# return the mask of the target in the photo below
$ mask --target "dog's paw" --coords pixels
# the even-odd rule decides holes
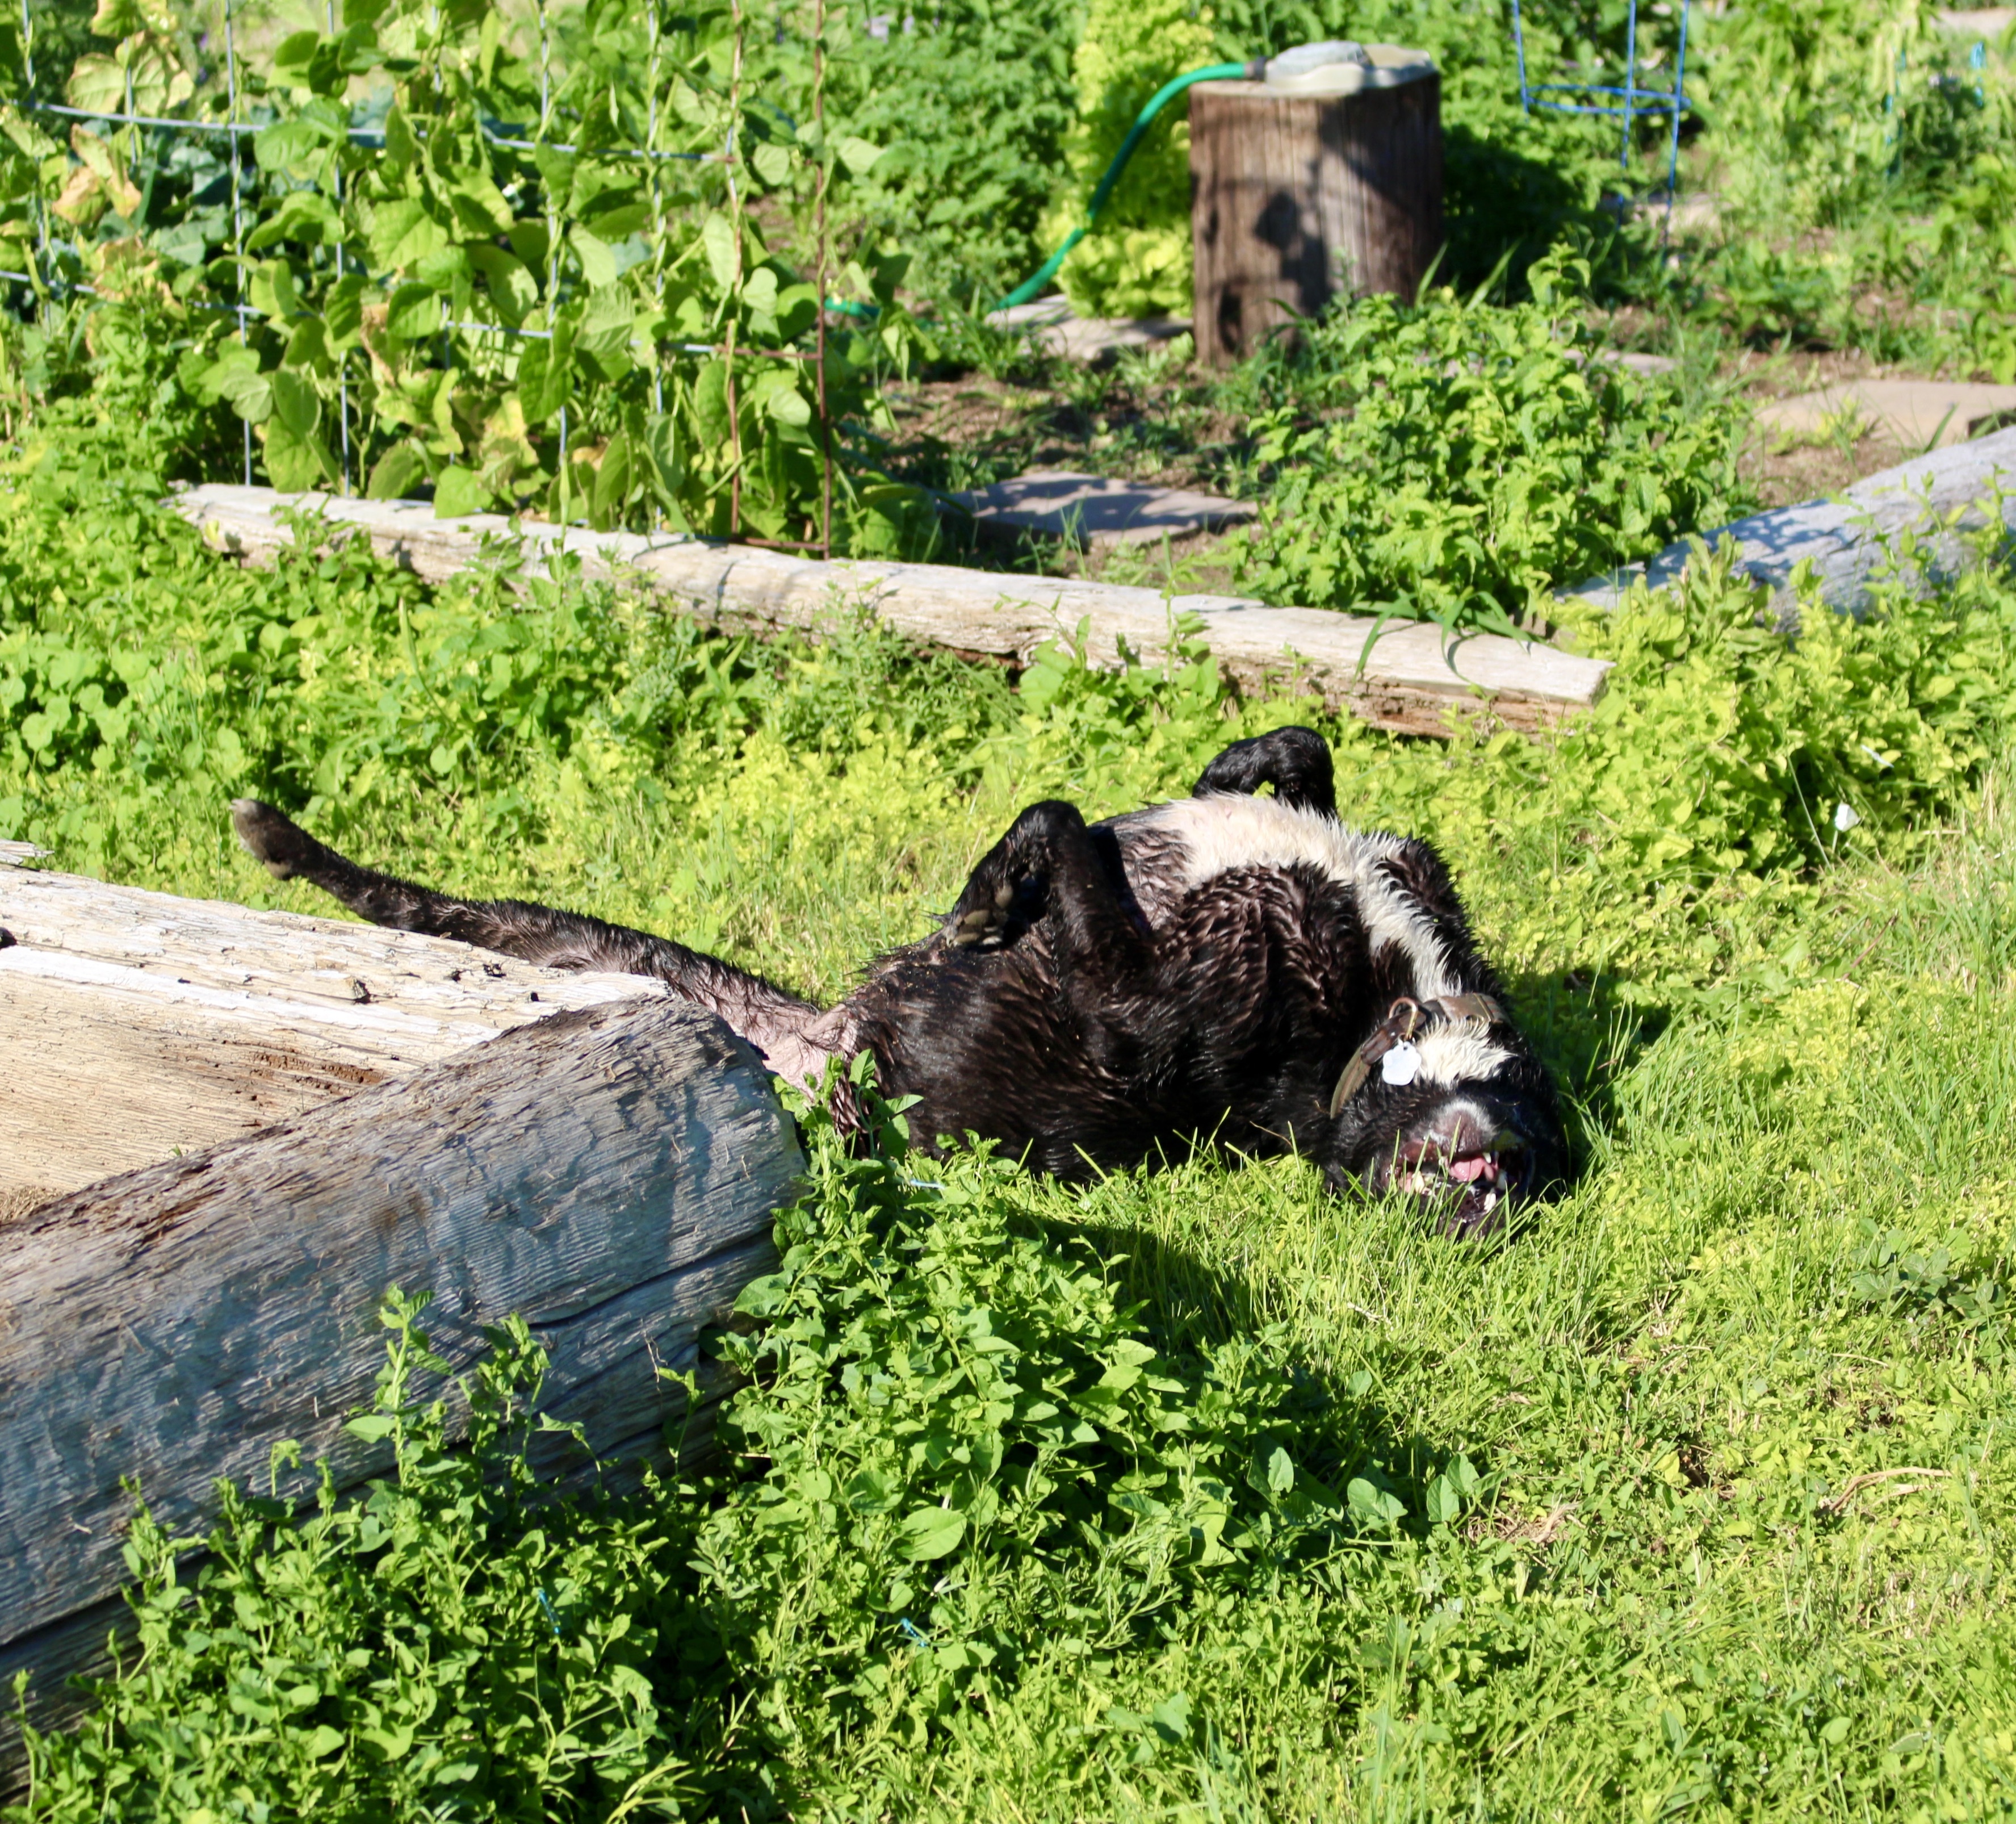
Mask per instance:
[[[954,910],[949,942],[956,948],[999,949],[1008,941],[1017,897],[1015,885],[1005,882],[995,889],[990,899],[966,910]]]
[[[234,800],[230,807],[233,827],[243,847],[278,880],[288,880],[314,866],[322,852],[322,846],[275,808],[252,798]]]

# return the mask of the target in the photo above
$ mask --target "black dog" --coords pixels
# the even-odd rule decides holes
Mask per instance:
[[[826,1011],[750,973],[665,939],[523,902],[463,902],[356,867],[255,800],[232,806],[240,839],[279,878],[304,878],[378,924],[459,939],[549,967],[621,971],[660,977],[751,1041],[780,1076],[814,1087],[829,1060],[872,1052],[884,1094],[918,1098],[909,1122],[922,1141],[979,1135],[1045,1171],[1065,1177],[1180,1156],[1202,1138],[1255,1155],[1295,1150],[1320,1164],[1330,1180],[1414,1193],[1453,1231],[1496,1227],[1510,1204],[1559,1177],[1565,1147],[1547,1073],[1503,1011],[1500,987],[1477,950],[1445,867],[1424,842],[1346,830],[1336,818],[1330,751],[1313,730],[1291,728],[1232,745],[1207,768],[1192,796],[1088,827],[1075,806],[1054,800],[1030,806],[974,870],[952,911],[932,936],[881,958],[840,1007]]]

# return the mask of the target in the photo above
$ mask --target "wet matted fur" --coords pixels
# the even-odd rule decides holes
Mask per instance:
[[[459,900],[354,864],[256,800],[235,803],[233,820],[245,846],[278,878],[307,879],[376,923],[457,939],[545,966],[652,975],[725,1019],[789,1080],[815,1090],[830,1061],[872,1052],[883,1094],[915,1098],[910,1131],[929,1146],[973,1135],[1066,1178],[1179,1158],[1203,1140],[1253,1156],[1295,1150],[1320,1164],[1333,1184],[1409,1190],[1453,1230],[1485,1230],[1561,1173],[1565,1148],[1548,1074],[1503,1010],[1502,988],[1478,951],[1445,867],[1422,841],[1346,828],[1336,816],[1330,752],[1315,731],[1294,727],[1233,744],[1208,767],[1191,796],[1089,825],[1069,802],[1031,804],[974,869],[956,906],[929,937],[879,958],[839,1006],[825,1010],[743,969],[661,938],[526,902]]]

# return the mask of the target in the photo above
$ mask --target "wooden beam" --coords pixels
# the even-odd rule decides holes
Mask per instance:
[[[1320,693],[1329,706],[1401,733],[1445,735],[1451,709],[1484,708],[1508,726],[1537,733],[1594,704],[1601,694],[1609,663],[1495,636],[1467,636],[1447,646],[1434,625],[1391,622],[1366,651],[1374,622],[1362,617],[1216,595],[1180,595],[1085,581],[1018,577],[940,565],[819,561],[689,537],[596,532],[533,524],[517,528],[535,564],[560,547],[580,556],[587,573],[626,580],[711,624],[767,633],[816,631],[839,607],[864,603],[891,629],[925,647],[1021,663],[1046,641],[1071,640],[1082,620],[1091,662],[1111,668],[1128,651],[1156,661],[1171,653],[1174,619],[1193,615],[1202,623],[1201,639],[1226,673],[1248,690],[1290,679]],[[354,527],[382,553],[435,582],[477,564],[483,541],[513,536],[512,522],[494,514],[442,521],[427,503],[280,494],[267,488],[213,484],[182,491],[173,503],[216,550],[265,562],[294,537],[281,514],[294,509],[318,511],[333,528]]]
[[[580,1426],[595,1453],[654,1447],[680,1399],[657,1371],[695,1368],[698,1331],[772,1261],[771,1220],[802,1173],[802,1156],[757,1054],[711,1015],[661,998],[569,1011],[270,1129],[258,1136],[88,1186],[0,1232],[0,1690],[24,1667],[34,1671],[29,1718],[45,1728],[74,1710],[62,1679],[104,1649],[132,1501],[121,1480],[135,1477],[153,1516],[173,1534],[200,1534],[217,1516],[214,1478],[265,1487],[273,1445],[294,1439],[346,1489],[388,1467],[387,1449],[344,1431],[346,1414],[369,1400],[386,1343],[375,1310],[388,1285],[436,1293],[424,1326],[436,1350],[459,1373],[483,1350],[482,1327],[521,1314],[552,1354],[542,1408]],[[11,1702],[0,1725],[0,1764],[20,1746]],[[283,1491],[312,1495],[313,1474],[283,1476]]]
[[[0,1196],[59,1193],[170,1155],[242,1137],[309,1107],[405,1074],[556,1012],[665,992],[663,984],[638,977],[545,970],[455,943],[354,923],[183,899],[11,865],[0,857]]]

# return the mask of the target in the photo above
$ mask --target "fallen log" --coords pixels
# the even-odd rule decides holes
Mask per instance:
[[[1249,690],[1287,683],[1320,694],[1327,705],[1397,733],[1445,736],[1451,709],[1483,709],[1509,727],[1536,733],[1591,707],[1601,694],[1610,664],[1537,643],[1482,634],[1448,640],[1438,626],[1265,604],[1252,598],[1163,592],[1089,581],[1006,575],[942,565],[818,560],[682,535],[606,533],[512,522],[495,514],[437,520],[430,503],[279,493],[265,488],[211,484],[183,490],[171,504],[218,550],[267,563],[295,536],[284,514],[301,508],[323,514],[335,535],[367,536],[376,550],[433,582],[495,560],[485,550],[500,539],[521,544],[534,569],[560,549],[579,557],[586,574],[624,579],[709,624],[757,632],[815,631],[837,610],[858,603],[905,639],[941,651],[1023,664],[1045,642],[1072,640],[1082,622],[1089,661],[1111,668],[1128,652],[1154,661],[1173,655],[1175,620],[1193,616],[1222,671]]]
[[[103,1661],[126,1570],[121,1553],[134,1477],[153,1516],[173,1534],[200,1534],[217,1513],[214,1478],[264,1484],[275,1444],[293,1439],[344,1488],[385,1471],[387,1449],[343,1430],[347,1412],[369,1402],[385,1345],[375,1310],[387,1286],[435,1293],[424,1325],[435,1350],[459,1372],[480,1354],[483,1327],[520,1313],[552,1355],[542,1409],[578,1425],[598,1458],[661,1450],[665,1423],[682,1417],[682,1397],[657,1372],[699,1366],[697,1334],[771,1259],[772,1213],[790,1195],[803,1159],[758,1055],[712,1015],[662,997],[565,1012],[230,1145],[153,1165],[47,1203],[0,1234],[0,1691],[31,1670],[30,1721],[45,1728],[74,1713],[64,1676]],[[19,1759],[19,1728],[10,1710],[0,1722],[0,1767]]]
[[[9,865],[0,855],[0,1196],[17,1203],[250,1133],[319,1104],[392,1079],[550,1014],[664,990],[640,977],[545,970],[449,942],[348,922],[189,899]]]

